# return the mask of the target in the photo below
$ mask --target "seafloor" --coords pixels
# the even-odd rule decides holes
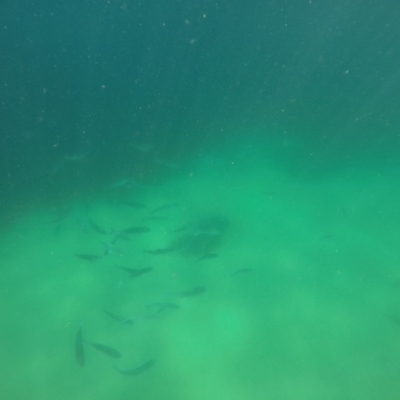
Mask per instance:
[[[87,195],[30,210],[2,231],[0,251],[1,275],[1,399],[80,399],[202,400],[397,399],[399,391],[400,312],[399,231],[400,214],[397,170],[382,163],[359,161],[329,168],[294,163],[289,167],[271,150],[258,145],[232,143],[185,161],[185,165],[172,165],[170,175],[157,182],[137,182],[127,174],[91,196]],[[82,338],[76,336],[81,328]],[[100,350],[93,343],[104,346]]]

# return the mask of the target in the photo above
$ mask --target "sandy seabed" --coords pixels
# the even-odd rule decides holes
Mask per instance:
[[[48,209],[38,209],[18,220],[2,234],[0,252],[2,289],[0,293],[2,353],[0,395],[3,399],[57,400],[68,399],[228,400],[373,399],[398,400],[400,361],[400,313],[399,230],[400,217],[398,179],[393,169],[369,165],[360,165],[327,174],[291,173],[275,160],[262,156],[262,152],[232,148],[200,157],[157,186],[136,185],[132,183],[106,188],[103,193]],[[81,327],[85,365],[79,365],[76,352],[77,333]],[[140,374],[138,368],[150,360],[155,364]],[[96,349],[91,343],[107,346],[106,350]],[[122,357],[113,356],[110,349],[116,350]]]

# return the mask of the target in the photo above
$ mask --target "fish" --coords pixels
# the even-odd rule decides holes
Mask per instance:
[[[49,224],[58,224],[64,221],[67,216],[71,213],[71,208],[64,208],[66,209],[62,209],[54,211],[55,216],[53,220],[46,222]]]
[[[114,236],[111,242],[112,245],[114,245],[120,240],[126,241],[130,241],[131,240],[129,236],[126,234],[121,233],[123,232],[113,231],[112,232],[112,233]]]
[[[143,373],[149,369],[155,364],[156,360],[152,359],[145,363],[135,368],[127,370],[121,369],[117,366],[114,363],[114,368],[121,374],[127,376],[135,376]]]
[[[117,350],[107,345],[102,344],[93,342],[85,342],[90,345],[97,350],[111,357],[116,358],[121,358],[122,356]]]
[[[85,362],[85,356],[83,346],[82,327],[83,326],[81,326],[78,331],[75,341],[75,353],[77,361],[80,366],[84,366]]]
[[[122,250],[115,245],[114,240],[112,242],[108,243],[103,241],[101,242],[105,249],[104,250],[104,256],[106,256],[115,253],[121,255],[123,254]]]
[[[121,233],[124,234],[140,234],[145,233],[151,230],[150,229],[150,228],[143,226],[136,226],[138,227],[133,227],[121,230]]]
[[[206,290],[207,289],[203,286],[197,286],[193,288],[188,290],[179,292],[180,297],[191,297],[199,295],[205,292]]]
[[[218,257],[218,254],[214,253],[207,253],[205,254],[204,254],[197,259],[197,261],[201,261],[211,259]]]
[[[153,303],[148,305],[147,307],[153,309],[157,309],[157,311],[155,312],[159,313],[163,312],[165,310],[179,310],[180,308],[180,306],[174,303],[168,302],[161,302],[157,303]]]
[[[123,270],[129,274],[131,278],[140,276],[147,273],[151,272],[154,269],[149,267],[146,268],[136,269],[120,266],[118,267]]]
[[[166,248],[162,248],[151,250],[144,250],[145,253],[153,255],[162,255],[170,253],[177,250],[179,248],[175,247],[168,247]]]
[[[151,214],[159,213],[159,212],[167,210],[172,208],[179,207],[179,204],[177,203],[168,203],[170,204],[165,204],[158,207],[153,210]]]
[[[80,253],[78,254],[76,254],[76,256],[86,261],[94,261],[98,260],[102,258],[102,256],[92,254]]]
[[[114,320],[123,324],[128,324],[132,325],[134,323],[132,318],[118,315],[106,310],[103,310],[106,315],[107,315]]]
[[[92,229],[96,232],[100,234],[107,234],[108,232],[93,221],[94,220],[89,219],[89,224]]]

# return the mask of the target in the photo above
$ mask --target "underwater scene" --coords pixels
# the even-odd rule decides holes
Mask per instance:
[[[3,1],[0,6],[0,71],[0,324],[1,364],[0,398],[9,400],[126,399],[159,400],[398,400],[400,391],[400,54],[400,8],[395,1],[159,0]]]

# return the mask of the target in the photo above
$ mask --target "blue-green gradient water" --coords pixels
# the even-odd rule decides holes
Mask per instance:
[[[0,172],[0,399],[35,399],[260,400],[395,400],[399,399],[400,345],[400,190],[399,186],[400,122],[400,5],[393,1],[316,1],[225,1],[147,0],[17,1],[3,0],[0,5]]]

